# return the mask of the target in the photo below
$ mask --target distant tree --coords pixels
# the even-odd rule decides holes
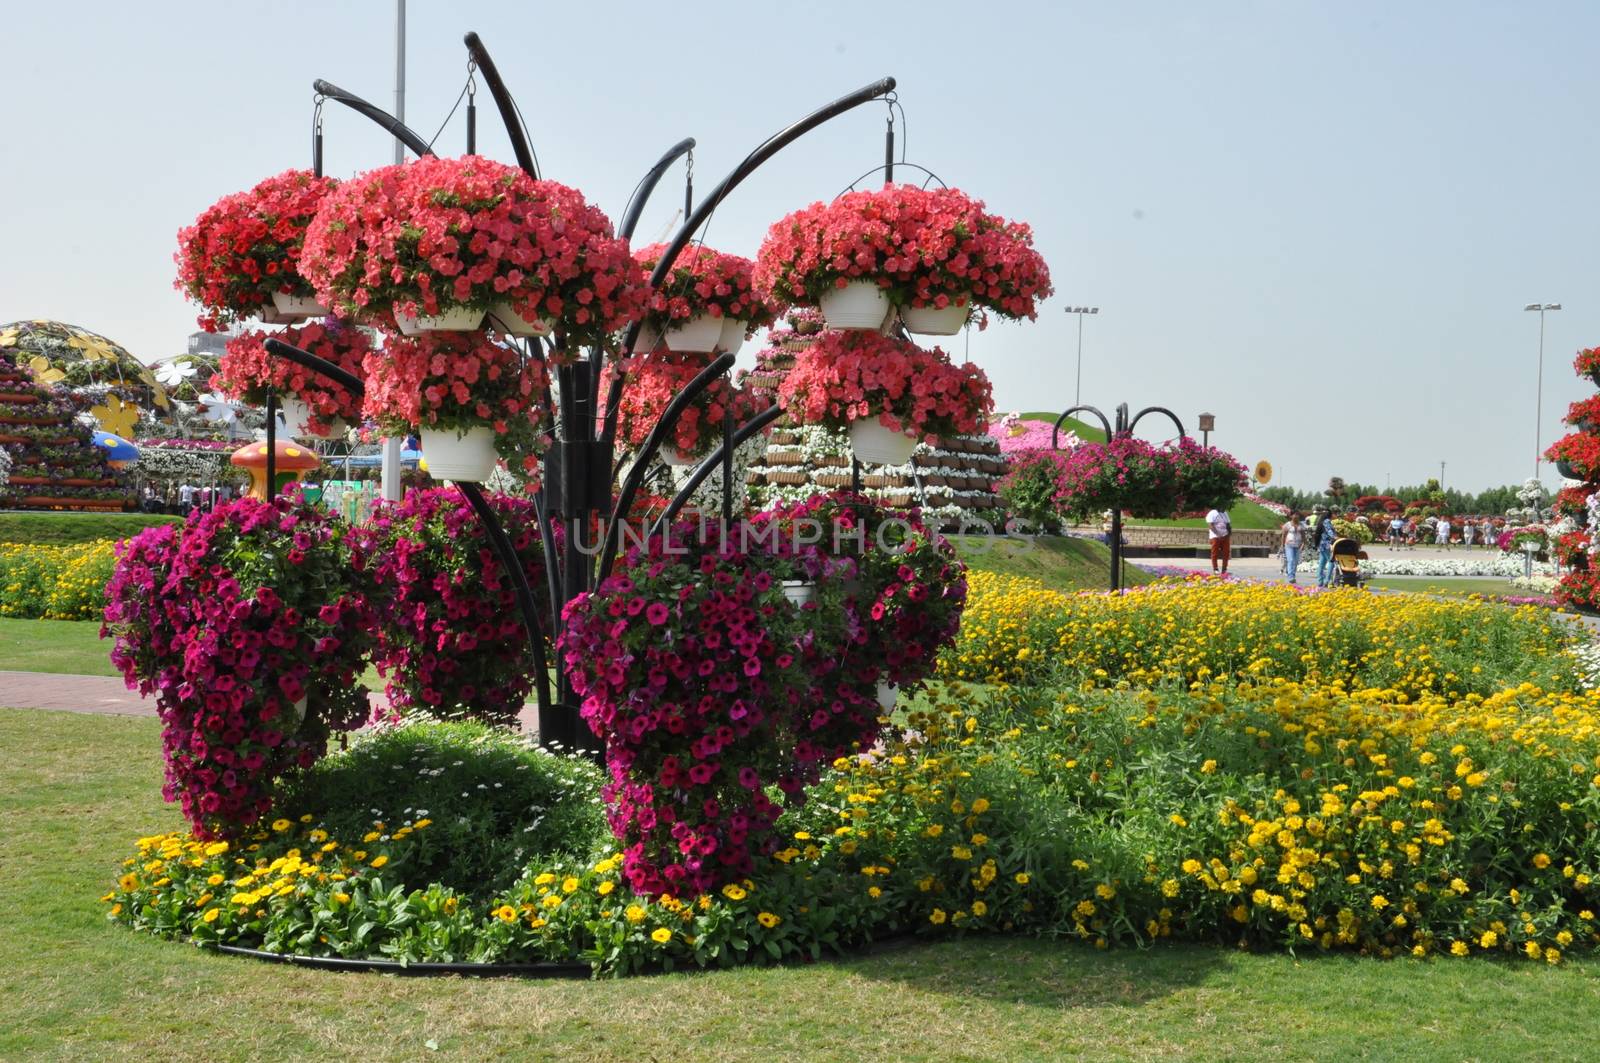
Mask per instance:
[[[1338,505],[1342,505],[1348,490],[1345,480],[1338,476],[1334,476],[1329,479],[1328,485],[1324,493]]]

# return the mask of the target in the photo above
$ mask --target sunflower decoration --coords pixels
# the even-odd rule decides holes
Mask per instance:
[[[1253,474],[1254,481],[1258,484],[1265,484],[1269,483],[1272,477],[1273,470],[1271,464],[1267,461],[1263,460],[1258,462],[1254,469]]]

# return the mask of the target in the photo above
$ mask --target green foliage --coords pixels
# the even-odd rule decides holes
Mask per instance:
[[[1010,457],[1008,473],[999,483],[999,492],[1011,514],[1028,522],[1031,527],[1049,532],[1060,530],[1061,524],[1056,501],[1062,458],[1058,452],[1040,449],[1019,452]]]
[[[485,897],[509,887],[529,861],[563,855],[585,857],[608,836],[599,804],[600,771],[582,757],[549,753],[506,731],[471,722],[420,723],[384,728],[355,740],[348,750],[332,754],[286,785],[278,797],[274,814],[295,819],[308,814],[335,837],[356,841],[372,832],[375,820],[390,826],[425,817],[434,821],[389,869],[389,878],[414,889],[438,882],[470,897]]]
[[[1374,536],[1368,524],[1363,521],[1351,521],[1335,518],[1334,523],[1335,530],[1340,537],[1353,539],[1363,544],[1370,543],[1374,540]]]
[[[182,517],[167,515],[121,513],[42,513],[13,512],[0,514],[0,543],[14,543],[36,545],[67,545],[128,538],[147,527],[182,523]]]

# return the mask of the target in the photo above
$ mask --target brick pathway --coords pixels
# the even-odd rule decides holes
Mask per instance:
[[[126,688],[122,678],[0,670],[0,705],[11,708],[41,709],[94,714],[156,716],[155,703]],[[537,732],[537,709],[529,705],[519,717],[523,731],[531,734]],[[383,694],[375,692],[369,696],[375,711],[387,705]]]

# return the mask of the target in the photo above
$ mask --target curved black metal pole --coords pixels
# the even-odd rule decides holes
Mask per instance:
[[[469,31],[463,38],[471,58],[483,75],[490,92],[494,99],[511,143],[519,167],[537,180],[540,176],[533,154],[523,130],[516,106],[500,75],[496,66],[476,32]]]
[[[1086,405],[1080,405],[1067,410],[1059,416],[1054,425],[1052,436],[1052,449],[1059,449],[1059,433],[1062,426],[1073,414],[1080,412],[1092,413],[1100,422],[1103,428],[1108,442],[1114,435],[1111,424],[1102,411],[1095,407]]]
[[[1131,434],[1140,419],[1149,414],[1155,413],[1167,416],[1174,424],[1177,429],[1178,438],[1186,438],[1186,433],[1180,420],[1172,411],[1163,407],[1146,407],[1134,416],[1127,426],[1127,432]]]
[[[419,156],[434,154],[428,142],[398,119],[367,101],[323,79],[313,81],[314,90],[319,94],[342,103],[372,120],[398,139]]]
[[[610,575],[619,543],[619,529],[643,480],[647,467],[662,443],[675,426],[684,409],[708,387],[712,381],[730,368],[735,360],[735,355],[725,353],[715,359],[698,373],[671,401],[646,438],[624,480],[604,532],[604,542],[597,577],[602,581]]]
[[[676,258],[723,200],[746,178],[773,155],[812,129],[849,110],[891,92],[896,84],[894,77],[886,77],[839,98],[772,135],[754,149],[725,177],[707,195],[684,222],[665,249],[650,278],[651,291],[658,291],[669,275]],[[614,375],[609,394],[603,436],[606,441],[614,440],[618,402],[623,384],[623,374]],[[626,332],[622,350],[631,351],[642,325],[636,321]]]
[[[485,528],[498,558],[510,577],[529,641],[533,659],[540,739],[542,745],[560,732],[563,722],[553,710],[549,688],[549,670],[535,602],[521,562],[501,523],[476,483],[456,482],[457,486]]]
[[[696,141],[692,136],[682,140],[669,149],[651,168],[640,181],[626,205],[618,231],[620,237],[630,242],[645,207],[656,186],[673,163],[696,146]]]
[[[651,527],[650,536],[659,535],[678,514],[691,496],[723,460],[725,448],[734,450],[781,417],[784,411],[781,406],[773,405],[742,426],[708,455],[694,470],[667,508]]]
[[[520,561],[500,521],[476,484],[458,482],[457,486],[483,524],[493,547],[512,584],[529,640],[535,667],[535,689],[539,707],[541,738],[560,728],[551,708],[548,668],[535,600]],[[268,338],[263,346],[269,354],[294,362],[343,386],[356,398],[364,395],[364,384],[359,378],[326,360],[276,338]],[[274,392],[269,401],[269,463],[271,458],[276,397]],[[547,528],[541,526],[542,541],[547,542]],[[269,470],[269,499],[272,492]]]

